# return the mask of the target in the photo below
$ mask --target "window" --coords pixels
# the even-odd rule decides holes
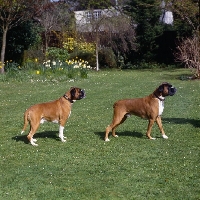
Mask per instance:
[[[96,20],[100,18],[101,16],[101,11],[95,11],[94,10],[93,15],[94,20]]]
[[[91,12],[93,11],[86,11],[85,13],[86,19],[86,23],[91,23],[92,20],[99,20],[97,19],[101,18],[102,12],[101,10],[99,10],[95,11]]]
[[[86,16],[86,23],[90,23],[92,19],[92,15],[90,11],[86,11],[88,12],[85,12]]]

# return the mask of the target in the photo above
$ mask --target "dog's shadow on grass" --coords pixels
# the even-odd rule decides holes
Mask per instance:
[[[117,135],[122,136],[128,136],[140,138],[144,137],[145,136],[141,133],[134,131],[123,131],[125,132],[120,132],[116,133]],[[105,134],[105,132],[95,132],[95,135],[97,135],[103,140],[104,140]],[[110,133],[109,135],[111,136],[113,134]]]
[[[163,122],[167,122],[177,124],[190,124],[197,128],[200,128],[200,120],[192,119],[178,118],[162,118]]]
[[[51,138],[57,140],[59,140],[59,137],[57,135],[58,131],[42,131],[44,132],[39,132],[35,134],[34,134],[33,138],[37,139],[38,138]],[[26,135],[22,134],[24,135],[18,135],[11,138],[14,140],[16,140],[16,142],[21,141],[27,144],[29,143],[28,139],[27,138],[27,133]]]

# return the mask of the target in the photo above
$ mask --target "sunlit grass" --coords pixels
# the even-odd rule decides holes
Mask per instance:
[[[18,82],[7,82],[0,83],[0,109],[1,113],[0,156],[0,199],[49,199],[103,199],[107,200],[120,199],[177,199],[198,199],[200,192],[199,185],[200,181],[199,174],[200,136],[199,97],[200,81],[182,81],[178,78],[185,74],[187,70],[119,71],[108,71],[90,72],[87,79],[79,79],[74,82],[67,81],[47,82],[36,81]],[[178,91],[175,96],[166,98],[163,116],[163,123],[165,131],[169,138],[167,141],[161,138],[158,128],[154,125],[151,135],[158,138],[154,141],[146,139],[145,134],[147,127],[147,121],[133,116],[117,129],[119,138],[110,137],[111,141],[106,143],[103,139],[106,126],[112,121],[112,106],[115,101],[122,98],[142,97],[150,94],[162,81],[167,81],[176,86]],[[27,143],[26,136],[28,129],[24,135],[20,134],[23,124],[23,113],[31,104],[53,100],[63,95],[72,85],[86,89],[86,98],[74,103],[71,115],[63,132],[67,138],[67,143],[62,143],[58,138],[58,125],[50,123],[41,125],[35,136],[38,140],[38,147],[34,147]]]

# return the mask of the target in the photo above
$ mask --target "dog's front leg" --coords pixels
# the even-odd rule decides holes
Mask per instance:
[[[67,137],[64,137],[63,133],[64,129],[64,128],[61,124],[59,127],[59,136],[62,142],[66,142],[65,138]]]
[[[158,116],[156,120],[156,122],[159,128],[161,133],[162,133],[162,137],[165,139],[169,139],[168,138],[165,134],[162,124],[162,121],[160,116]]]
[[[149,139],[155,140],[155,138],[151,137],[151,134],[150,136],[152,128],[152,127],[154,123],[155,120],[151,119],[149,119],[149,122],[146,135]]]

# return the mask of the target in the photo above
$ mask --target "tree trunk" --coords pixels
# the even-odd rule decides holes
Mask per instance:
[[[99,50],[99,35],[97,30],[96,32],[96,71],[99,71],[99,58],[98,54]]]
[[[96,71],[99,71],[99,63],[98,50],[98,42],[96,42]]]
[[[48,35],[47,31],[44,31],[44,39],[43,52],[45,56],[45,61],[47,59],[46,56],[47,51],[48,47]]]
[[[0,72],[2,75],[5,71],[4,70],[4,63],[5,55],[6,43],[6,39],[8,28],[7,27],[4,29],[3,30],[2,45],[1,51],[1,55],[0,68]]]

